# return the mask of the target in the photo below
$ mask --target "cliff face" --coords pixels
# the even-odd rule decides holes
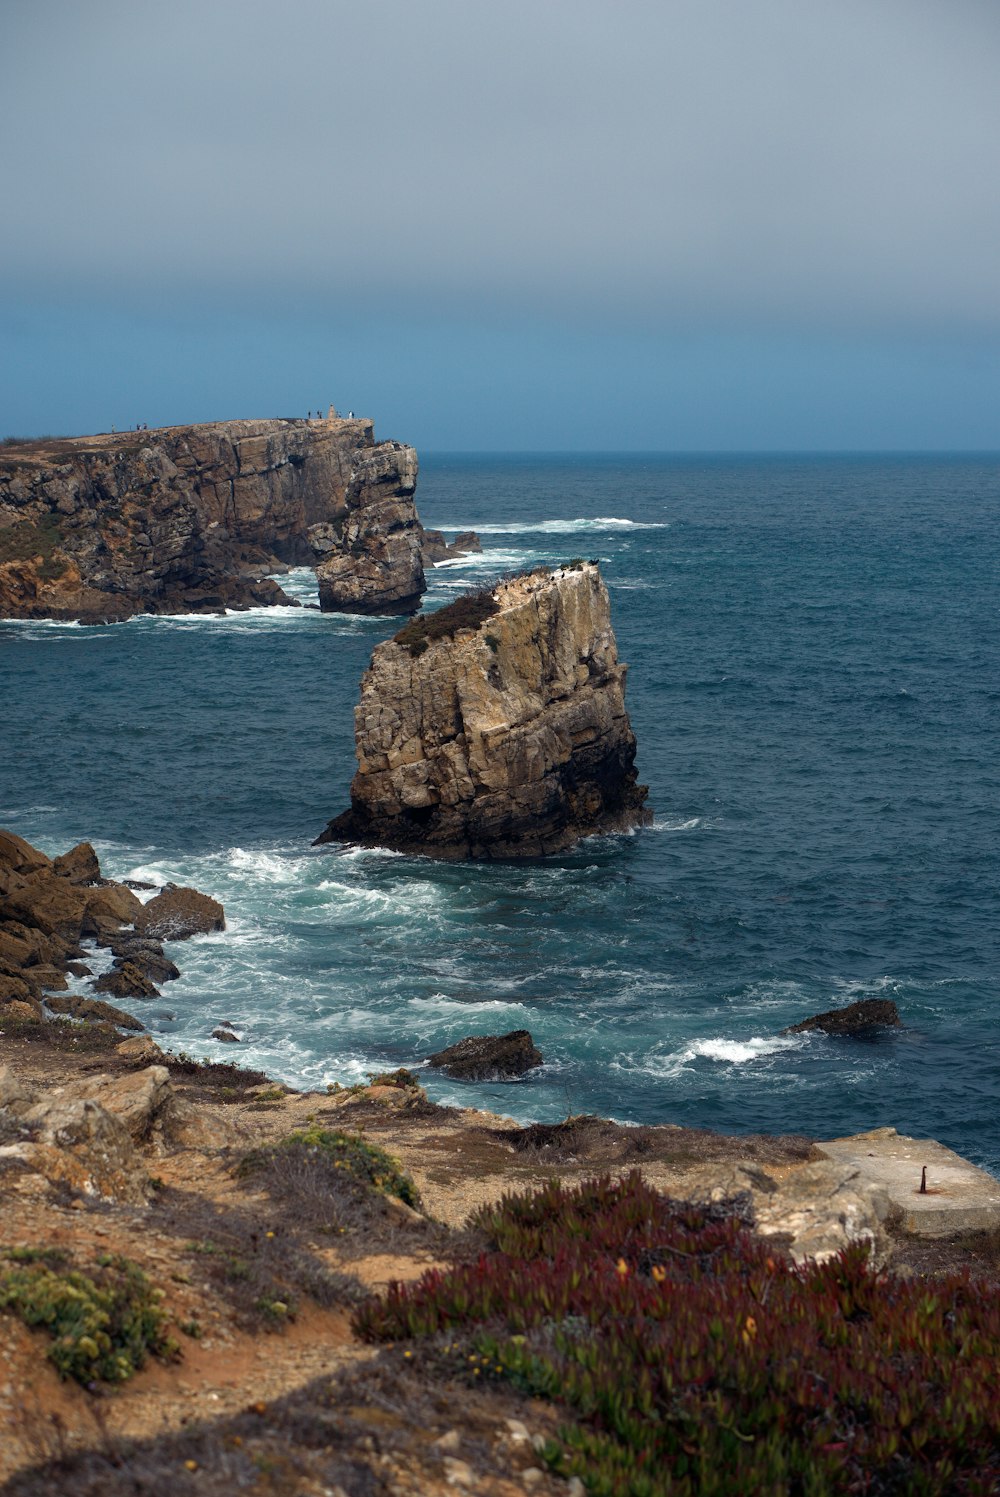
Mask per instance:
[[[562,851],[588,833],[623,829],[649,821],[645,787],[636,784],[635,741],[624,704],[626,667],[618,662],[606,590],[596,564],[579,563],[518,577],[410,623],[395,638],[377,647],[363,681],[355,718],[358,770],[351,787],[351,809],[329,824],[318,842],[341,840],[451,858],[518,858]]]
[[[385,443],[357,455],[345,492],[341,534],[336,548],[317,568],[321,608],[328,611],[374,614],[415,611],[425,587],[422,551],[423,532],[413,503],[417,476],[417,455],[413,449],[396,443]]]
[[[0,617],[118,619],[140,612],[208,611],[223,607],[291,601],[265,573],[282,564],[313,564],[340,554],[346,581],[324,593],[323,608],[344,608],[351,575],[358,575],[356,591],[377,590],[380,612],[411,610],[424,587],[419,547],[390,538],[421,534],[413,501],[417,458],[411,449],[392,442],[376,444],[370,420],[281,420],[228,422],[94,437],[7,444],[0,447]]]

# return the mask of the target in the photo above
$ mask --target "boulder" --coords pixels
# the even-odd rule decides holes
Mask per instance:
[[[422,539],[422,559],[425,567],[438,564],[443,561],[460,558],[466,554],[482,552],[482,546],[478,535],[472,531],[459,533],[450,545],[441,531],[424,528]]]
[[[822,1160],[805,1162],[774,1176],[752,1163],[708,1164],[682,1170],[660,1185],[668,1194],[686,1200],[716,1204],[728,1201],[749,1200],[755,1231],[786,1248],[796,1262],[825,1261],[854,1243],[868,1245],[877,1264],[887,1256],[888,1242],[883,1226],[891,1210],[888,1194],[880,1185],[864,1178],[854,1166]]]
[[[161,1063],[163,1059],[163,1052],[150,1035],[144,1034],[123,1041],[115,1047],[115,1053],[132,1062],[147,1065],[153,1063]]]
[[[833,1035],[864,1035],[881,1028],[902,1026],[896,1003],[890,1000],[864,999],[853,1003],[843,1008],[825,1012],[786,1028],[781,1033],[788,1034],[817,1031]]]
[[[142,1141],[148,1137],[156,1120],[174,1097],[169,1071],[164,1065],[152,1064],[140,1071],[119,1075],[103,1075],[71,1081],[61,1088],[59,1094],[62,1098],[92,1100],[124,1123],[134,1141]]]
[[[136,929],[140,934],[160,940],[182,940],[197,934],[225,930],[224,910],[219,902],[190,888],[169,884],[143,907],[135,922]]]
[[[94,1100],[52,1094],[36,1102],[23,1113],[23,1120],[33,1134],[31,1141],[16,1147],[22,1164],[44,1176],[52,1183],[66,1185],[85,1194],[138,1206],[146,1204],[151,1191],[148,1176],[125,1123]]]
[[[82,923],[87,903],[87,892],[55,874],[49,866],[29,874],[20,888],[10,890],[0,901],[0,920],[13,920],[34,928],[46,935],[62,936],[76,942],[80,937]]]
[[[131,932],[118,932],[106,942],[116,958],[128,962],[152,980],[159,982],[177,979],[180,975],[179,969],[164,953],[160,941],[146,937],[139,937]]]
[[[227,1026],[220,1026],[213,1030],[211,1036],[213,1038],[226,1043],[241,1043],[240,1038],[232,1029]]]
[[[0,867],[5,867],[17,873],[26,874],[50,867],[52,862],[46,855],[16,834],[6,831],[0,831]]]
[[[558,569],[539,568],[460,599],[442,610],[412,621],[391,640],[377,646],[364,677],[354,723],[358,769],[351,785],[351,808],[329,824],[317,842],[343,841],[447,858],[495,859],[532,857],[564,850],[591,833],[627,830],[651,820],[634,766],[636,742],[624,703],[626,668],[618,661],[608,595],[596,563],[573,563]]]
[[[36,996],[36,990],[21,977],[0,972],[0,1005],[5,1005],[14,1001],[31,1002]]]
[[[131,962],[125,961],[120,964],[116,963],[111,970],[90,984],[94,992],[106,993],[119,998],[155,998],[161,996],[155,985]]]
[[[40,1001],[34,998],[28,999],[13,998],[7,1001],[4,1007],[3,1013],[14,1018],[40,1020],[44,1017]]]
[[[69,1016],[79,1020],[86,1020],[109,1023],[123,1029],[134,1030],[142,1030],[146,1027],[141,1021],[129,1013],[101,1000],[73,994],[50,996],[46,998],[46,1006],[52,1013]]]
[[[0,1108],[8,1111],[18,1117],[23,1116],[36,1100],[36,1093],[18,1078],[9,1065],[0,1063]]]
[[[144,906],[134,893],[121,884],[107,883],[101,887],[88,890],[84,927],[86,934],[92,927],[95,932],[110,923],[115,926],[132,925],[142,913]]]
[[[457,1079],[472,1081],[515,1079],[531,1069],[543,1064],[543,1057],[535,1046],[529,1031],[521,1029],[499,1036],[470,1036],[429,1057],[430,1065]]]
[[[96,852],[89,842],[81,842],[65,854],[56,857],[53,861],[53,868],[56,873],[66,878],[73,884],[84,885],[92,884],[101,879],[101,874]]]

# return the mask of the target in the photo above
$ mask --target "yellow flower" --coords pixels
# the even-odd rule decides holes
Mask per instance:
[[[624,1258],[620,1257],[616,1265],[616,1271],[623,1278],[629,1274],[629,1267]]]
[[[657,1283],[663,1283],[667,1276],[667,1272],[664,1266],[660,1265],[653,1265],[651,1269],[651,1273],[653,1280]]]
[[[745,1344],[750,1344],[757,1334],[757,1325],[755,1320],[752,1316],[748,1316],[745,1322],[745,1326],[742,1332],[742,1338]]]

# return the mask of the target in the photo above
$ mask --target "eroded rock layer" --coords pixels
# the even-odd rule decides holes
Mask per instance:
[[[425,587],[420,554],[421,529],[414,504],[417,463],[414,450],[394,442],[375,443],[372,421],[332,419],[236,421],[69,439],[46,439],[0,445],[0,617],[117,620],[142,612],[200,612],[292,601],[268,574],[286,565],[333,565],[338,580],[323,588],[323,608],[396,613],[412,611]]]
[[[561,851],[589,833],[629,828],[647,821],[646,788],[636,784],[635,740],[624,704],[626,667],[618,661],[607,592],[595,563],[575,563],[555,570],[543,568],[498,584],[494,591],[463,598],[443,610],[412,621],[394,639],[378,646],[363,680],[355,721],[358,770],[351,785],[351,808],[328,826],[318,841],[347,841],[451,858],[513,859]]]

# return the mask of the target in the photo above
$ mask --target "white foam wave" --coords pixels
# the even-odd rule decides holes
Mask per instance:
[[[733,1040],[722,1037],[711,1037],[694,1041],[680,1050],[668,1055],[653,1054],[646,1057],[636,1068],[659,1079],[673,1078],[699,1060],[705,1060],[732,1066],[738,1066],[764,1059],[784,1051],[800,1048],[801,1042],[790,1037],[773,1036],[769,1037],[753,1037],[745,1041]]]
[[[459,1014],[465,1015],[473,1012],[500,1011],[506,1012],[514,1010],[526,1011],[526,1005],[516,1000],[492,999],[477,1000],[473,999],[464,1000],[450,998],[444,994],[435,994],[427,998],[417,997],[409,999],[407,1006],[422,1013]]]
[[[515,522],[491,523],[452,527],[447,527],[451,534],[463,529],[474,529],[479,536],[486,535],[544,533],[549,534],[568,534],[597,530],[651,530],[668,528],[667,522],[641,522],[619,517],[582,517],[571,519],[526,520]]]
[[[466,570],[472,571],[513,569],[525,563],[536,553],[527,549],[520,549],[496,547],[484,551],[446,560],[436,564],[429,575],[432,583],[437,581],[436,574],[440,572]]]
[[[261,851],[248,850],[235,846],[227,853],[227,861],[230,867],[244,875],[253,877],[265,882],[296,882],[300,880],[307,865],[316,860],[304,857],[287,857]]]

